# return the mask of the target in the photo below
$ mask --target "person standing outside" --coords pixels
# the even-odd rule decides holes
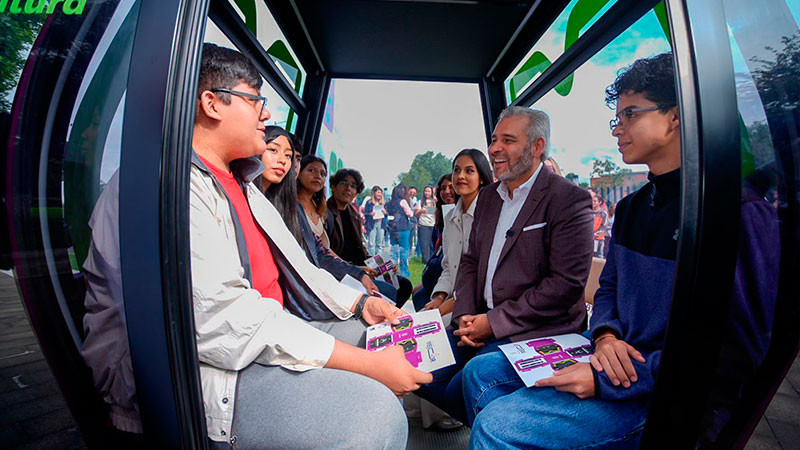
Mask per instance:
[[[365,199],[362,209],[365,219],[365,227],[367,232],[368,250],[369,254],[374,256],[382,253],[384,249],[384,232],[385,210],[385,202],[382,187],[375,185],[371,190],[371,195]]]
[[[433,185],[428,185],[423,190],[423,195],[418,208],[415,212],[418,223],[418,246],[422,256],[422,260],[423,264],[427,264],[427,262],[430,258],[433,248],[431,240],[435,221],[435,217],[436,201],[434,196]]]
[[[392,259],[395,261],[399,268],[400,275],[407,278],[411,275],[408,266],[408,262],[410,246],[410,238],[412,226],[410,219],[413,217],[414,213],[405,197],[406,191],[405,185],[401,183],[396,186],[392,191],[391,199],[386,206],[386,211],[389,222],[388,227],[392,244]]]

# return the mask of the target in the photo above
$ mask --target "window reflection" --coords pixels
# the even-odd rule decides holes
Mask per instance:
[[[724,0],[735,73],[741,142],[740,154],[742,174],[741,217],[735,278],[728,330],[723,337],[723,346],[705,414],[700,442],[702,446],[710,446],[741,432],[740,426],[753,412],[753,406],[743,401],[746,392],[754,388],[755,375],[764,362],[776,331],[780,286],[788,281],[780,278],[782,253],[793,249],[780,245],[786,236],[782,237],[779,217],[792,208],[789,204],[797,202],[796,175],[784,171],[789,167],[796,167],[800,154],[800,144],[795,140],[800,109],[800,66],[800,34],[794,16],[800,2],[777,0],[759,2],[759,8],[753,8],[751,3],[734,0]],[[784,232],[793,233],[797,231],[784,228]]]

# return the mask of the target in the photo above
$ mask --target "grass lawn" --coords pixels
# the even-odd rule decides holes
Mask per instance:
[[[421,283],[421,279],[423,270],[425,266],[422,262],[421,257],[413,257],[409,259],[409,266],[410,276],[409,278],[412,284],[412,286],[416,286]]]

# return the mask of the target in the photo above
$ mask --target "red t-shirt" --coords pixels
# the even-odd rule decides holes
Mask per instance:
[[[279,273],[265,235],[255,220],[245,196],[238,182],[231,173],[226,172],[214,166],[201,157],[201,159],[214,175],[228,196],[235,210],[242,229],[251,266],[252,287],[260,292],[262,297],[275,299],[283,306],[283,297],[281,288],[278,281]]]

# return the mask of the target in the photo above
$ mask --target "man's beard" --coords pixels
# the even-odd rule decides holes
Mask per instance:
[[[500,181],[507,182],[515,180],[531,170],[533,167],[534,158],[531,147],[521,154],[519,158],[513,166],[509,159],[509,168],[507,172],[503,174],[497,174],[497,177]]]

